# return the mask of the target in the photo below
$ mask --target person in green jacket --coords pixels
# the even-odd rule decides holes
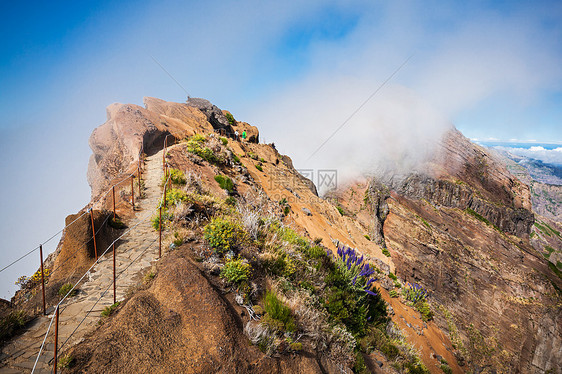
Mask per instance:
[[[245,140],[247,136],[246,131],[243,131],[242,135],[242,139],[244,139]]]

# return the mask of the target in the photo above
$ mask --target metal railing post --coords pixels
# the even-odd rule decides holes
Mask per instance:
[[[139,165],[137,172],[138,172],[138,185],[139,195],[139,199],[140,199],[142,194],[141,191],[141,170]]]
[[[90,213],[92,229],[94,246],[95,251],[96,261],[98,258],[97,247],[96,243],[95,232],[94,222],[93,215],[93,209],[90,209]]]
[[[42,296],[43,310],[43,314],[46,315],[46,307],[45,290],[44,271],[42,245],[39,246],[40,250],[41,272],[42,288]]]
[[[113,243],[113,295],[114,305],[116,302],[116,256],[115,243]]]
[[[135,207],[134,200],[134,174],[132,174],[131,177],[131,197],[132,205],[133,211]]]
[[[56,308],[55,327],[55,331],[54,350],[54,374],[58,373],[57,372],[57,365],[58,345],[58,335],[59,315],[59,306],[58,304]]]
[[[162,238],[162,204],[160,204],[159,211],[159,257],[157,258],[161,258],[161,254]]]
[[[165,179],[164,188],[164,199],[163,203],[165,208],[167,207],[167,203],[166,199],[167,195],[167,179]]]
[[[115,192],[115,185],[112,186],[113,203],[113,217],[114,221],[116,217],[116,210],[115,205],[116,207]]]

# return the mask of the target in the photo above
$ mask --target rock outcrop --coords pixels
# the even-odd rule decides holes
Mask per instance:
[[[457,354],[466,364],[465,369],[477,372],[506,372],[539,373],[559,368],[562,359],[560,345],[562,314],[560,303],[562,280],[550,268],[541,251],[536,251],[529,241],[531,232],[536,232],[529,187],[516,178],[492,155],[482,148],[471,143],[456,130],[451,130],[445,136],[436,155],[428,162],[425,173],[417,172],[407,176],[387,175],[370,182],[365,190],[364,205],[360,203],[361,194],[343,194],[348,200],[342,203],[364,226],[375,228],[371,233],[373,240],[381,241],[377,233],[381,224],[383,238],[388,248],[397,276],[407,282],[419,283],[428,290],[438,322],[444,330],[448,330],[457,347]],[[556,232],[542,226],[552,234],[549,240],[556,241]]]

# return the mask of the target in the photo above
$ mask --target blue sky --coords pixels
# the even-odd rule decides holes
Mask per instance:
[[[3,2],[0,8],[3,19],[0,28],[0,146],[5,156],[0,166],[5,181],[0,190],[0,265],[31,248],[61,227],[65,216],[80,209],[90,198],[85,173],[90,152],[87,143],[90,132],[105,121],[105,107],[114,102],[142,104],[142,96],[153,96],[172,101],[185,101],[185,93],[151,60],[153,55],[194,96],[207,98],[220,107],[232,111],[236,118],[257,125],[266,141],[274,141],[282,151],[294,156],[298,166],[307,167],[305,150],[316,147],[410,55],[411,60],[334,141],[357,138],[368,133],[377,144],[391,143],[384,153],[411,147],[411,142],[439,133],[443,121],[454,123],[467,137],[548,141],[562,141],[562,4],[558,1],[521,2],[513,1],[448,2],[444,1],[308,1],[304,2],[240,1],[163,1]],[[353,150],[357,159],[375,162],[377,156],[349,143],[340,143]],[[30,272],[34,264],[31,260],[9,276]],[[415,135],[411,140],[398,138],[392,127]]]

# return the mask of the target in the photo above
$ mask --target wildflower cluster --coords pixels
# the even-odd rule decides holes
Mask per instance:
[[[404,289],[404,293],[407,300],[411,301],[412,303],[416,304],[420,301],[425,301],[425,300],[428,295],[428,294],[427,290],[420,285],[416,283],[408,283],[408,287]]]
[[[378,279],[373,276],[375,270],[365,259],[363,255],[359,256],[357,252],[352,248],[342,246],[338,246],[337,251],[336,263],[345,274],[351,281],[353,287],[362,289],[363,291],[372,296],[378,296],[375,292],[371,291],[372,283]],[[328,251],[328,255],[330,256],[332,252]]]
[[[328,264],[326,280],[327,287],[324,296],[324,305],[328,313],[335,323],[340,322],[356,337],[364,336],[367,331],[369,325],[382,323],[386,322],[386,305],[378,293],[371,290],[374,286],[376,269],[366,261],[365,257],[359,254],[354,249],[339,245],[335,256],[328,250],[327,255],[331,260]]]

